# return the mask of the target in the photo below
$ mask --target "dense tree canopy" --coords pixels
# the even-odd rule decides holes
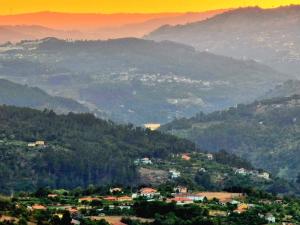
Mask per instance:
[[[57,115],[51,111],[42,112],[35,110],[24,108],[1,106],[0,111],[0,190],[7,192],[13,190],[25,190],[41,186],[74,188],[78,186],[87,186],[91,184],[117,183],[130,184],[138,182],[138,176],[133,161],[139,157],[163,158],[172,153],[186,152],[195,150],[194,144],[188,141],[171,136],[129,125],[117,125],[112,122],[96,119],[93,115],[87,114],[76,115],[71,113],[67,115]],[[45,141],[47,146],[37,147],[27,147],[28,143],[39,140]]]

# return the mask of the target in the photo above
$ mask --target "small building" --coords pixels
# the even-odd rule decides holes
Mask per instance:
[[[36,144],[34,143],[28,143],[28,145],[26,146],[31,147],[36,147]]]
[[[151,160],[149,159],[151,158],[144,157],[146,158],[142,158],[141,161],[142,164],[147,165],[148,164],[149,165],[153,164]]]
[[[122,197],[118,197],[117,200],[117,201],[122,202],[129,202],[133,200],[133,198],[129,196],[120,196]]]
[[[201,168],[200,167],[199,172],[201,172],[205,173],[206,171],[206,169],[205,168]]]
[[[191,158],[188,154],[184,153],[186,154],[182,154],[181,157],[183,160],[187,161],[191,160]]]
[[[174,188],[174,192],[177,193],[187,193],[188,192],[188,188],[183,186],[178,186]]]
[[[102,200],[109,201],[117,201],[117,197],[113,196],[107,196],[102,198],[104,199]]]
[[[45,145],[45,141],[35,141],[37,142],[29,143],[26,145],[29,147],[44,147]]]
[[[35,205],[31,206],[31,209],[35,211],[36,210],[46,210],[47,208],[45,206],[37,204],[33,204]]]
[[[82,197],[84,198],[79,198],[78,202],[79,200],[79,203],[85,202],[100,201],[100,199],[95,197]]]
[[[47,197],[50,198],[54,198],[58,197],[58,194],[48,194]]]
[[[264,172],[257,175],[257,176],[264,179],[269,180],[270,178],[270,174],[266,172]]]
[[[150,198],[150,199],[155,197],[160,196],[160,194],[156,189],[150,188],[142,188],[140,191],[140,196],[148,198]]]
[[[239,214],[246,212],[249,208],[248,204],[243,203],[239,203],[241,204],[238,204],[237,209],[233,211]]]
[[[230,203],[230,204],[235,205],[239,205],[240,203],[240,202],[236,200],[232,200]]]
[[[146,157],[144,158],[135,160],[134,163],[136,165],[152,165],[153,164],[151,160],[149,159],[151,158]]]
[[[171,179],[175,179],[180,177],[181,175],[182,174],[178,171],[174,169],[170,169],[169,171]]]
[[[110,193],[121,193],[123,191],[122,188],[110,188]]]
[[[208,159],[209,160],[213,160],[214,158],[213,154],[210,154],[210,153],[206,155]]]
[[[273,214],[269,213],[268,212],[265,216],[265,218],[268,222],[269,223],[275,223],[276,221],[275,215],[274,217]]]
[[[167,199],[167,201],[165,202],[171,203],[169,202],[174,202],[178,205],[180,205],[193,204],[194,202],[194,201],[188,198],[180,197],[174,197],[176,198]]]
[[[45,145],[45,141],[44,141],[38,140],[40,141],[37,141],[34,143],[38,146],[44,146]]]
[[[247,175],[248,173],[248,171],[247,170],[243,168],[240,168],[235,170],[235,174],[243,175]]]

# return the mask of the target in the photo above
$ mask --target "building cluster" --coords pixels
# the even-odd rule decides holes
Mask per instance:
[[[109,219],[114,219],[108,214],[106,215],[107,210],[111,210],[110,212],[121,210],[131,210],[134,204],[138,200],[143,199],[150,202],[153,201],[160,201],[168,203],[173,203],[179,206],[194,204],[210,208],[209,209],[209,215],[213,217],[224,217],[228,216],[232,213],[242,214],[252,209],[266,205],[270,205],[279,204],[284,205],[284,201],[279,199],[275,200],[262,200],[254,204],[249,202],[249,200],[245,194],[241,193],[219,192],[190,192],[186,186],[176,186],[171,195],[165,195],[155,188],[149,187],[144,187],[130,194],[119,187],[113,187],[109,189],[111,195],[101,196],[86,196],[78,198],[74,198],[75,202],[64,205],[60,204],[54,204],[55,200],[65,196],[58,194],[47,194],[49,199],[53,200],[51,205],[37,204],[37,203],[27,206],[28,211],[32,212],[37,211],[54,210],[55,215],[61,218],[63,215],[62,211],[68,211],[72,218],[72,224],[79,225],[81,217],[88,218],[92,220],[97,220],[102,218]],[[263,214],[259,214],[256,216],[263,218],[271,224],[277,222],[276,215],[271,213],[269,212]],[[96,210],[97,214],[92,216],[87,216],[84,212],[90,209]],[[280,224],[285,225],[294,224],[288,222],[292,218],[285,218],[286,222]],[[231,210],[225,208],[230,205]],[[119,223],[110,223],[115,224]]]
[[[248,175],[255,176],[259,178],[265,179],[266,180],[270,180],[271,178],[270,174],[267,172],[260,172],[256,170],[248,170],[244,168],[240,168],[235,170],[235,174],[244,175],[244,176]]]

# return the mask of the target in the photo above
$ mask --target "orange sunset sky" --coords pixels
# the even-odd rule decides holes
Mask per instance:
[[[277,7],[283,5],[296,4],[300,4],[300,0],[0,0],[0,14],[5,15],[44,11],[64,12],[83,13],[138,13],[167,12],[197,12],[223,8],[232,8],[250,6],[259,6],[265,8]]]

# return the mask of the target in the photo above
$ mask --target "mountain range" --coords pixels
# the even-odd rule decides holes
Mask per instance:
[[[65,39],[78,38],[82,38],[84,37],[82,33],[77,31],[66,31],[54,29],[51,29],[46,27],[34,25],[14,25],[16,26],[2,25],[4,26],[0,26],[0,43],[14,42],[18,42],[24,40],[34,40],[41,39],[47,37],[55,37]]]
[[[299,77],[300,71],[299,67],[300,61],[300,33],[299,29],[300,23],[300,6],[294,6],[282,7],[270,9],[263,9],[256,7],[244,8],[232,10],[203,21],[182,25],[172,26],[166,25],[150,33],[145,38],[158,41],[169,40],[190,45],[199,50],[232,57],[240,59],[252,59],[270,66],[273,68],[283,72],[293,74]]]
[[[157,42],[132,38],[120,39],[105,41],[68,41],[52,38],[48,38],[37,41],[24,41],[17,44],[7,44],[0,47],[0,71],[1,77],[16,82],[38,87],[53,95],[67,97],[93,106],[108,112],[115,121],[131,122],[137,124],[152,122],[164,123],[170,121],[175,117],[192,116],[200,110],[208,112],[225,108],[240,103],[252,101],[277,85],[290,78],[290,76],[277,72],[269,67],[250,60],[237,60],[204,52],[198,52],[193,48],[185,45],[169,42]]]
[[[209,18],[227,10],[216,10],[199,13],[172,13],[150,14],[81,14],[59,13],[46,12],[29,14],[13,15],[0,16],[0,43],[11,42],[16,42],[24,40],[34,40],[49,37],[53,37],[65,39],[106,39],[128,37],[141,37],[155,29],[163,25],[168,24],[172,25],[183,24],[196,21],[200,21]]]

